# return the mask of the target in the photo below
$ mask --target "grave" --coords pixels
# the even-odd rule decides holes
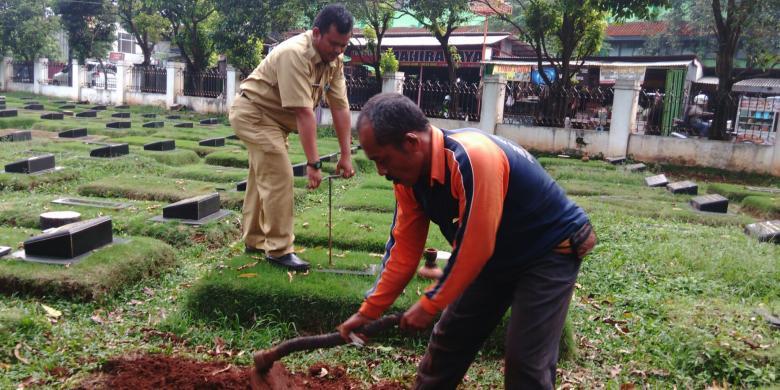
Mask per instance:
[[[159,141],[148,143],[143,146],[144,150],[159,151],[169,151],[175,149],[175,140],[163,140]]]
[[[43,114],[39,117],[42,119],[49,120],[61,120],[65,119],[63,113],[45,113],[47,114]]]
[[[668,180],[664,174],[658,174],[660,175],[650,176],[645,178],[646,185],[650,187],[665,187],[669,184]]]
[[[18,112],[17,110],[9,109],[2,109],[4,110],[0,110],[0,118],[13,117],[14,117],[18,116]]]
[[[193,123],[189,122],[183,122],[181,123],[177,123],[172,127],[179,128],[193,128]]]
[[[130,108],[129,105],[124,104],[122,105],[118,105],[113,108],[117,109],[128,109]]]
[[[40,104],[29,104],[27,105],[26,105],[22,108],[29,110],[44,110],[44,106]]]
[[[52,102],[54,104],[65,104],[68,102],[64,100],[57,100]]]
[[[236,184],[236,191],[241,192],[245,192],[246,190],[247,180],[244,180],[237,183]]]
[[[152,220],[157,222],[172,221],[177,221],[184,224],[197,225],[201,225],[211,221],[220,219],[230,214],[229,211],[220,209],[220,198],[219,193],[212,193],[210,194],[202,195],[182,200],[168,205],[163,208],[163,215],[152,218]]]
[[[632,172],[641,172],[646,170],[646,165],[642,163],[638,163],[636,164],[632,164],[625,166],[625,170]]]
[[[777,244],[780,244],[780,220],[772,220],[770,221],[766,221],[750,224],[745,227],[745,233],[756,238],[761,242],[769,242]]]
[[[109,128],[126,129],[131,127],[131,122],[129,121],[118,121],[116,122],[110,122],[106,124],[106,127]]]
[[[53,200],[51,203],[65,205],[76,206],[89,207],[104,208],[108,209],[117,210],[125,208],[129,206],[127,203],[115,202],[100,200],[87,199],[75,198],[64,197]]]
[[[295,164],[292,166],[293,170],[293,175],[299,177],[307,176],[306,175],[306,167],[307,167],[306,163],[298,163],[300,164]]]
[[[55,159],[53,154],[46,154],[44,155],[36,156],[21,160],[16,161],[5,165],[5,173],[15,173],[30,174],[49,171],[55,169]]]
[[[97,116],[97,111],[91,110],[87,111],[84,111],[76,114],[75,117],[82,118],[96,118]]]
[[[176,120],[181,119],[181,116],[179,115],[170,115],[166,116],[166,119],[172,120]]]
[[[12,248],[10,247],[4,246],[0,246],[0,258],[7,255],[11,252]]]
[[[219,137],[221,138],[215,138],[207,139],[199,141],[199,146],[221,147],[225,145],[225,138]]]
[[[338,153],[332,153],[320,157],[320,161],[324,163],[325,162],[337,162],[338,160]]]
[[[6,109],[7,107],[5,102],[0,102],[0,109]]]
[[[65,116],[73,117],[75,116],[75,112],[71,111],[69,111],[65,110],[60,112]]]
[[[690,181],[681,181],[677,182],[671,183],[667,185],[667,189],[674,194],[683,194],[698,195],[698,185]]]
[[[30,131],[16,131],[0,136],[0,142],[19,142],[32,140],[32,136]]]
[[[41,103],[39,101],[35,100],[31,100],[24,103],[27,105],[41,105]]]
[[[89,110],[98,111],[106,110],[108,108],[104,105],[97,105],[95,106],[94,106]]]
[[[210,118],[202,120],[199,123],[202,125],[215,125],[219,123],[218,119],[216,118]]]
[[[160,128],[164,127],[164,122],[158,121],[154,121],[152,122],[148,122],[143,124],[142,127],[147,128]]]
[[[113,242],[112,223],[111,218],[106,216],[64,225],[24,241],[24,251],[21,255],[24,260],[37,262],[52,263],[73,263],[82,259],[92,251]]]
[[[128,112],[119,112],[111,114],[111,117],[116,118],[130,118],[130,113]]]
[[[76,138],[83,137],[87,136],[87,129],[85,128],[77,128],[75,129],[71,129],[63,131],[58,133],[58,137],[61,138]]]
[[[49,212],[43,213],[39,216],[39,226],[41,230],[46,230],[51,228],[55,228],[79,221],[81,220],[81,214],[74,211],[53,211]]]
[[[232,134],[228,136],[227,135],[226,139],[235,140],[239,140],[238,136],[234,134]]]
[[[142,117],[145,118],[156,118],[156,114],[150,113],[146,113],[148,114],[142,114]]]
[[[59,106],[59,109],[66,110],[71,110],[76,108],[76,106],[71,104],[67,104]]]
[[[129,154],[129,147],[127,143],[123,143],[121,144],[115,144],[107,145],[91,150],[90,155],[91,157],[110,158],[116,157]]]
[[[726,213],[728,208],[728,199],[718,194],[711,194],[694,197],[689,203],[696,209],[702,211],[720,213]]]
[[[605,160],[611,164],[616,165],[625,163],[626,159],[625,157],[607,157]]]

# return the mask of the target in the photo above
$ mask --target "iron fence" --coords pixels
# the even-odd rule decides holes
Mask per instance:
[[[19,61],[11,61],[13,74],[12,77],[12,81],[16,83],[33,83],[34,77],[34,67],[33,62]]]
[[[162,94],[166,94],[167,90],[167,72],[164,67],[136,65],[131,68],[130,74],[131,78],[127,89],[132,92],[136,92]]]
[[[431,118],[440,118],[470,121],[480,121],[480,107],[481,91],[479,83],[456,82],[453,86],[446,82],[432,81],[425,81],[421,82],[413,78],[409,78],[404,81],[404,95],[416,102],[426,115]]]
[[[199,72],[195,72],[183,70],[184,84],[183,91],[185,96],[216,98],[223,96],[226,88],[227,75],[216,70],[210,70]]]
[[[41,83],[48,85],[67,86],[72,86],[72,78],[69,70],[70,68],[69,64],[60,62],[54,62],[51,61],[44,63],[44,73],[46,77]]]
[[[107,90],[116,90],[116,69],[114,65],[106,64],[101,65],[96,63],[88,63],[81,67],[80,77],[79,78],[83,87]]]
[[[364,104],[372,97],[377,94],[381,93],[381,84],[374,78],[362,78],[348,77],[346,80],[347,92],[350,110],[357,111],[361,110]]]
[[[582,87],[576,86],[565,88],[554,88],[522,82],[507,82],[504,106],[503,122],[509,124],[519,124],[529,126],[568,127],[579,129],[587,129],[608,131],[611,120],[611,114],[614,91],[612,87]]]

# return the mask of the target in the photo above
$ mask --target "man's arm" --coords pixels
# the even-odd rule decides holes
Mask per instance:
[[[338,108],[332,107],[331,110],[334,126],[338,137],[340,150],[339,159],[336,169],[336,173],[341,174],[343,178],[348,178],[354,176],[354,170],[351,159],[351,116],[349,108]]]
[[[299,107],[294,108],[296,116],[296,123],[300,137],[300,141],[308,162],[314,163],[319,160],[319,155],[317,150],[316,137],[316,118],[313,109],[306,107]],[[308,187],[311,189],[317,188],[321,182],[321,175],[320,171],[307,165]]]

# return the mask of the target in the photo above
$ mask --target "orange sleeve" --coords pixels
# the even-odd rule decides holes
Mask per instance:
[[[467,287],[479,274],[486,263],[494,253],[496,236],[503,212],[503,205],[508,186],[509,164],[505,154],[494,144],[482,136],[465,134],[460,137],[465,141],[464,151],[459,151],[457,158],[454,152],[446,150],[446,158],[451,174],[451,193],[459,202],[459,219],[451,257],[444,271],[444,275],[433,288],[425,293],[420,302],[424,310],[430,314],[438,313],[460,296]]]
[[[396,185],[394,190],[396,199],[396,209],[389,239],[386,245],[385,252],[382,262],[382,268],[375,284],[368,292],[365,300],[358,311],[363,315],[370,318],[378,318],[398,297],[414,275],[421,258],[428,232],[430,222],[414,198],[413,192],[410,188],[400,185]]]

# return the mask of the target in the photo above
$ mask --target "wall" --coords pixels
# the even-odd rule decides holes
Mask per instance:
[[[189,107],[195,111],[201,113],[227,113],[228,108],[224,99],[207,98],[201,97],[183,96],[181,95],[176,97],[176,103]]]
[[[143,93],[139,92],[125,92],[125,103],[129,105],[151,105],[166,108],[166,95],[164,94]]]
[[[70,99],[72,94],[73,88],[69,86],[42,85],[41,86],[41,94],[46,96],[57,97],[63,98]]]
[[[102,104],[107,105],[112,104],[116,101],[118,92],[116,90],[112,90],[89,88],[82,87],[80,90],[80,99],[88,101],[93,104]]]
[[[496,134],[515,142],[527,149],[547,152],[552,153],[559,153],[567,149],[577,149],[576,141],[577,131],[572,129],[545,127],[527,126],[499,124],[496,129]],[[609,141],[609,132],[599,132],[592,130],[583,130],[585,143],[589,144],[584,149],[590,154],[606,153]]]
[[[6,85],[6,90],[9,91],[27,92],[32,93],[34,92],[34,84],[32,83],[18,83],[14,82],[9,80]]]

